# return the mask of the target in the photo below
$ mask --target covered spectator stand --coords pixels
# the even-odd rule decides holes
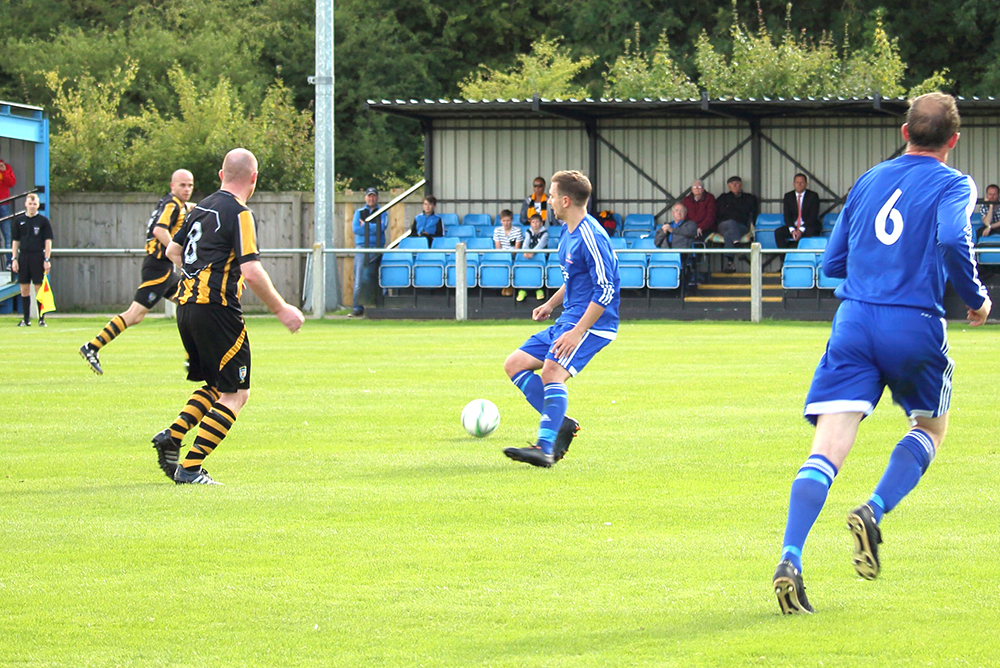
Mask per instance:
[[[821,199],[821,215],[838,212],[854,180],[875,163],[900,155],[905,148],[899,129],[907,108],[906,99],[865,98],[741,99],[543,100],[369,100],[366,109],[410,120],[423,131],[425,192],[437,196],[439,213],[495,215],[504,207],[517,212],[536,175],[547,179],[559,169],[578,169],[588,174],[595,187],[591,210],[652,216],[656,226],[667,221],[671,204],[688,193],[692,181],[699,178],[714,196],[726,192],[727,177],[740,175],[744,190],[760,198],[760,213],[780,215],[782,195],[792,189],[794,174],[802,172]],[[1000,101],[992,98],[959,99],[963,135],[948,163],[973,176],[983,192],[987,184],[1000,182]],[[684,317],[746,317],[750,308],[738,299],[742,284],[715,294],[684,295],[680,306],[670,291],[626,295],[623,312],[626,317],[674,317],[673,312],[683,305]],[[829,289],[785,290],[781,286],[782,257],[768,254],[765,245],[765,269],[775,276],[763,279],[770,299],[765,305],[766,316],[829,318],[836,304]],[[531,307],[531,303],[509,306],[504,300],[502,311]],[[492,294],[487,292],[482,305],[488,309]],[[421,292],[426,309],[434,302]]]

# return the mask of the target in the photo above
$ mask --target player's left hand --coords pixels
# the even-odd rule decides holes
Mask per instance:
[[[297,332],[301,327],[304,322],[304,317],[301,311],[296,307],[286,303],[276,314],[280,322],[282,322],[291,333]]]
[[[582,339],[582,333],[578,332],[574,329],[572,329],[559,336],[552,345],[551,349],[554,355],[558,358],[564,357],[570,355],[576,348]]]
[[[967,313],[967,318],[972,327],[983,325],[986,321],[991,310],[991,300],[987,296],[982,306],[978,309],[974,310],[970,308]]]

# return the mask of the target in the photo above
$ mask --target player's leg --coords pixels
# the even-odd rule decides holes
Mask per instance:
[[[559,430],[563,424],[568,406],[568,394],[565,382],[571,377],[570,372],[559,363],[550,358],[545,360],[542,368],[541,377],[543,385],[543,407],[541,414],[538,439],[537,444],[546,455],[553,455],[556,438]]]
[[[214,480],[203,471],[202,463],[225,439],[249,397],[251,370],[251,358],[249,340],[243,320],[223,307],[211,305],[197,305],[193,308],[182,306],[178,313],[178,325],[183,341],[185,336],[194,342],[203,379],[218,389],[219,397],[200,421],[194,443],[175,471],[174,481],[178,483],[215,484]]]
[[[831,485],[854,443],[863,413],[858,412],[819,414],[810,455],[800,468],[791,486],[789,507],[780,561],[789,561],[798,571],[802,571],[802,549],[810,531],[824,505]]]
[[[192,483],[207,482],[214,483],[202,469],[203,462],[220,444],[227,435],[235,422],[240,411],[247,401],[250,393],[249,389],[242,389],[234,392],[221,393],[218,400],[200,422],[195,440],[175,474],[175,482]]]
[[[879,370],[871,358],[871,333],[866,311],[855,302],[845,301],[841,305],[832,325],[827,349],[817,366],[806,400],[805,417],[816,426],[810,454],[792,481],[786,525],[779,564],[773,579],[774,588],[783,613],[813,612],[805,597],[802,581],[802,551],[809,533],[824,505],[831,485],[854,443],[861,420],[875,408],[884,388]]]
[[[18,326],[30,326],[31,319],[30,314],[31,299],[30,298],[30,281],[25,282],[21,282],[19,286],[23,316],[22,320],[18,322]],[[23,274],[23,271],[19,271],[19,274]]]
[[[511,353],[504,362],[504,370],[513,383],[524,395],[529,404],[538,412],[542,413],[543,403],[543,384],[541,378],[534,372],[542,368],[545,349],[540,351],[541,358],[534,356],[540,352],[534,349],[531,354],[522,347]],[[524,345],[536,347],[532,341],[533,337]]]
[[[932,461],[946,434],[954,363],[948,356],[946,322],[937,316],[914,309],[884,307],[881,317],[893,327],[880,327],[885,334],[876,340],[876,352],[884,369],[895,402],[901,406],[909,417],[911,428],[897,443],[891,454],[887,467],[868,501],[848,513],[847,521],[854,540],[853,563],[858,574],[865,579],[875,579],[880,571],[878,547],[882,540],[880,524],[884,515],[894,509],[902,499],[914,489]]]
[[[172,424],[152,437],[153,448],[157,451],[159,467],[172,481],[179,461],[179,452],[182,446],[183,439],[188,432],[199,424],[215,403],[220,397],[219,392],[207,383],[193,392],[186,404]]]
[[[141,323],[148,313],[165,295],[172,296],[176,293],[178,281],[171,268],[165,268],[155,265],[144,265],[142,272],[143,281],[136,290],[133,301],[127,310],[113,317],[97,336],[80,348],[80,354],[90,365],[93,371],[99,375],[103,373],[99,359],[99,351],[120,335],[129,327]]]

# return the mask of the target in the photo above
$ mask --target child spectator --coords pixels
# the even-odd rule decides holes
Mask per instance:
[[[530,228],[525,239],[524,248],[531,249],[546,249],[548,242],[548,232],[543,226],[543,222],[541,217],[537,212],[530,217]],[[517,295],[516,299],[518,302],[522,301],[526,298],[527,294],[526,290],[520,290]],[[545,298],[545,291],[541,288],[536,291],[536,299],[540,301]],[[536,255],[533,253],[523,253],[524,259],[530,259]],[[545,259],[542,255],[540,259]]]
[[[427,238],[429,240],[434,238],[443,236],[444,232],[442,218],[435,213],[436,203],[436,197],[428,195],[424,198],[422,206],[423,212],[415,217],[411,230],[411,236]]]
[[[513,216],[511,210],[505,209],[500,212],[500,217],[501,225],[495,228],[493,237],[495,249],[508,250],[521,249],[524,236],[520,226],[512,226]],[[512,287],[502,289],[502,296],[513,296],[514,292]]]

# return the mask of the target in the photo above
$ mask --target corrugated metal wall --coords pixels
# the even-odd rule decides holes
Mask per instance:
[[[746,126],[730,121],[677,119],[641,121],[603,125],[598,129],[600,135],[676,199],[688,188],[693,180],[708,172],[713,166],[750,135]],[[600,175],[597,185],[600,209],[610,209],[625,215],[632,213],[658,213],[673,202],[602,141],[599,145],[598,164]],[[714,194],[726,192],[726,178],[739,173],[747,190],[753,191],[750,175],[750,148],[749,143],[704,181],[706,189]]]
[[[433,170],[435,195],[444,200],[438,211],[495,213],[505,206],[513,206],[516,213],[536,174],[547,178],[558,169],[576,168],[588,172],[588,138],[581,124],[568,121],[541,119],[534,121],[469,120],[437,123],[433,138]],[[809,185],[825,200],[845,196],[855,179],[870,167],[894,154],[904,143],[900,135],[901,118],[887,116],[883,118],[833,119],[788,118],[763,121],[762,133],[830,189],[813,182]],[[601,136],[674,197],[688,188],[692,180],[707,172],[751,134],[747,124],[723,119],[660,119],[601,122],[598,129]],[[659,213],[669,205],[668,197],[602,141],[598,146],[597,207],[627,213]],[[707,190],[716,195],[726,192],[726,179],[733,174],[741,175],[746,190],[762,198],[762,212],[780,212],[780,200],[791,188],[797,166],[767,141],[761,141],[761,183],[753,183],[751,173],[751,146],[749,142],[704,180]],[[982,195],[986,185],[1000,181],[1000,134],[999,119],[969,119],[963,128],[962,137],[949,163],[976,178]]]
[[[433,193],[439,200],[438,212],[467,213],[488,213],[494,216],[502,209],[511,208],[518,215],[523,198],[531,194],[533,180],[537,175],[547,179],[556,171],[567,168],[588,171],[587,135],[580,124],[556,119],[523,120],[473,120],[436,123],[433,138]]]

